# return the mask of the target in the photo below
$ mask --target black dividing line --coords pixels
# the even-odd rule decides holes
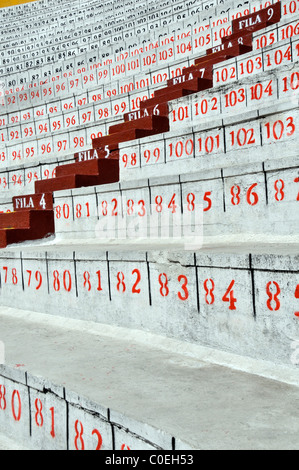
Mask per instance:
[[[224,124],[223,124],[222,125],[223,138],[224,146],[224,154],[228,153],[227,152],[226,136],[226,130]],[[223,120],[222,122],[223,123]]]
[[[164,150],[164,164],[166,164],[167,158],[167,152],[166,154],[167,150],[167,146],[166,142],[167,142],[166,138],[163,138]]]
[[[196,133],[194,131],[192,126],[192,132],[193,148],[193,159],[197,158],[196,157],[196,143],[195,139]]]
[[[96,216],[98,220],[100,219],[99,212],[98,196],[95,186],[94,188],[95,195],[96,205]]]
[[[67,400],[66,402],[66,438],[67,450],[69,450],[69,404]],[[64,400],[65,398],[65,388],[64,390]]]
[[[110,271],[110,265],[108,257],[108,252],[106,252],[107,269],[108,279],[108,283],[109,297],[110,303],[112,299],[111,294],[111,288]]]
[[[148,253],[146,253],[146,261],[147,267],[148,283],[149,300],[149,305],[152,306],[152,299],[151,290],[150,273],[150,268],[148,258]]]
[[[225,185],[223,173],[223,169],[221,167],[221,176],[222,180],[223,192],[223,205],[224,213],[226,213],[226,209],[225,196]]]
[[[150,211],[150,215],[152,215],[152,192],[151,187],[149,183],[149,179],[148,181],[149,195]]]
[[[119,190],[120,198],[121,214],[122,220],[124,217],[124,209],[125,211],[124,204],[123,195],[123,191],[120,184],[119,185]]]
[[[23,266],[23,262],[22,253],[21,251],[20,256],[21,267],[22,279],[22,288],[23,292],[25,290],[24,283],[24,277]]]
[[[45,252],[46,269],[47,273],[47,280],[48,294],[50,294],[49,279],[49,274],[48,263],[47,252]]]
[[[200,313],[200,309],[199,292],[198,277],[198,273],[196,259],[196,253],[194,253],[194,263],[195,271],[196,287],[197,305],[197,309],[198,313]]]
[[[73,220],[75,223],[75,212],[74,203],[74,199],[72,191],[71,192],[71,198],[72,210]]]
[[[261,147],[263,147],[263,139],[262,126],[261,122],[259,123],[260,129],[260,135],[261,143]],[[260,119],[261,118],[260,114],[258,114],[258,118]]]
[[[32,424],[31,407],[31,390],[27,383],[27,378],[28,380],[27,373],[28,372],[25,372],[26,386],[27,384],[28,392],[28,397],[29,415],[29,434],[31,438],[32,436]]]
[[[253,308],[253,314],[255,320],[256,318],[256,309],[255,292],[255,285],[254,274],[254,270],[252,267],[252,254],[249,254],[249,266],[251,275],[252,285],[252,290]]]
[[[268,205],[268,192],[267,177],[265,169],[265,166],[264,161],[262,165],[264,175],[265,187],[265,193],[266,201],[266,205]]]
[[[78,287],[77,276],[76,261],[75,256],[75,252],[73,252],[73,257],[74,267],[75,283],[76,293],[76,297],[78,297]]]
[[[111,427],[112,437],[112,449],[115,450],[115,433],[113,424],[110,421],[110,412],[109,414],[109,422]]]
[[[180,200],[181,210],[181,214],[183,214],[184,213],[183,208],[183,191],[182,186],[181,177],[179,174],[179,178],[180,194]]]

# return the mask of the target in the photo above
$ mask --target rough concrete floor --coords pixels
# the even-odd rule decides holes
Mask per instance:
[[[143,335],[129,333],[127,338],[120,329],[100,330],[102,326],[27,312],[0,307],[0,340],[5,342],[6,364],[12,366],[21,365],[22,369],[39,376],[45,376],[55,384],[61,385],[113,410],[124,413],[128,416],[160,428],[197,449],[297,449],[299,445],[299,388],[293,385],[206,362],[198,357],[192,357],[159,347],[159,341],[150,346],[150,341],[143,341]],[[10,444],[0,440],[0,449]]]

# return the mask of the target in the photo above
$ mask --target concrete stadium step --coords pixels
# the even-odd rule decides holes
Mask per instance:
[[[125,132],[138,129],[152,130],[157,131],[166,132],[169,127],[169,121],[167,116],[161,116],[154,115],[150,116],[147,116],[136,120],[132,120],[109,127],[109,135],[114,134]]]
[[[54,214],[53,210],[45,210],[40,211],[36,210],[26,210],[24,211],[14,212],[10,214],[4,214],[0,215],[0,247],[4,248],[9,245],[26,241],[38,240],[52,236],[55,232]]]
[[[5,365],[0,366],[0,385],[7,404],[0,414],[1,429],[5,434],[4,446],[10,446],[9,438],[22,447],[39,450],[125,450],[177,451],[200,450],[256,450],[297,449],[298,373],[270,363],[241,358],[232,354],[128,329],[111,327],[94,323],[54,317],[23,310],[0,307],[0,322],[2,338],[5,342]]]
[[[183,86],[180,87],[173,91],[169,90],[164,94],[158,97],[151,98],[140,103],[140,107],[141,109],[151,107],[157,106],[157,105],[165,103],[165,104],[169,102],[189,95],[196,93],[197,84],[189,86],[188,82],[184,82]],[[186,84],[185,88],[184,84]]]
[[[183,230],[190,233],[193,225],[197,224],[198,233],[202,234],[203,238],[236,235],[241,242],[243,237],[249,237],[258,242],[261,236],[271,242],[274,234],[289,240],[296,238],[299,227],[297,219],[294,215],[297,210],[297,200],[299,187],[298,158],[284,158],[228,168],[219,168],[212,170],[202,168],[202,171],[170,176],[150,177],[129,182],[122,181],[118,184],[63,192],[54,196],[55,218],[55,229],[57,238],[80,239],[104,238],[115,241],[139,239],[150,240],[151,236],[162,234],[170,240],[180,236]]]
[[[158,237],[143,241],[136,239],[107,244],[107,239],[59,240],[13,247],[0,251],[1,293],[2,306],[27,309],[70,318],[80,319],[145,331],[187,342],[204,345],[247,357],[268,361],[296,370],[296,366],[292,361],[291,338],[296,339],[299,331],[298,240],[288,240],[273,236],[271,243],[253,240],[249,237],[237,241],[234,235],[220,238],[201,240],[197,233],[173,241],[168,238]]]
[[[221,61],[225,61],[235,57],[240,56],[247,53],[252,51],[252,46],[242,45],[238,44],[238,45],[226,49],[222,51],[216,52],[199,58],[194,61],[195,65],[198,66],[200,65],[203,66],[210,64],[215,64],[220,62]]]
[[[142,101],[140,104],[140,109],[154,106],[159,104],[159,100],[163,103],[175,99],[191,94],[199,92],[213,87],[213,80],[203,77],[204,73],[201,69],[197,74],[197,70],[193,70],[192,73],[190,72],[171,81],[168,81],[168,86],[162,89],[160,89],[154,92],[154,98],[147,100]]]
[[[298,67],[293,65],[291,66],[285,66],[280,69],[262,73],[253,81],[252,77],[245,77],[239,82],[228,85],[222,85],[202,93],[189,96],[171,103],[169,107],[170,128],[173,132],[177,127],[178,131],[182,126],[194,125],[197,122],[203,125],[205,121],[227,116],[240,115],[240,121],[242,115],[249,111],[257,111],[261,113],[263,108],[272,106],[276,110],[284,106],[287,108],[290,102],[296,101],[297,91],[292,89],[290,83],[294,89],[293,83],[295,78],[299,77]],[[259,95],[255,92],[258,91]]]
[[[298,98],[294,97],[293,101],[277,104],[274,112],[273,105],[265,108],[253,110],[243,114],[241,123],[239,114],[228,116],[218,116],[193,126],[187,123],[183,128],[179,127],[166,134],[149,139],[145,138],[139,141],[120,144],[120,180],[125,181],[143,179],[151,177],[159,177],[162,170],[165,175],[182,175],[196,171],[203,171],[237,165],[241,163],[248,164],[271,160],[275,151],[277,155],[283,155],[287,152],[287,157],[295,157],[295,143],[298,130],[297,121],[299,117],[298,110]],[[281,129],[278,135],[278,125]],[[285,143],[288,142],[286,151]],[[261,153],[257,149],[262,149]]]

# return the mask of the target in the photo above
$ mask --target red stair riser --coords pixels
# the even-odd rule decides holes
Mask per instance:
[[[194,78],[196,79],[185,81],[185,82],[158,90],[155,93],[155,97],[157,97],[165,95],[165,94],[173,92],[180,89],[189,90],[193,92],[201,91],[212,87],[213,85],[213,81],[208,79]]]
[[[52,192],[62,190],[106,184],[117,182],[119,181],[119,164],[118,160],[111,160],[108,159],[104,160],[98,160],[99,164],[99,175],[70,175],[52,179],[39,181],[35,181],[35,186],[36,192]]]
[[[195,60],[195,65],[198,65],[210,63],[216,64],[218,59],[226,60],[230,58],[236,57],[248,52],[248,47],[246,46],[238,45],[224,51],[216,52],[218,53],[207,55],[209,56],[204,56]]]
[[[0,214],[0,229],[11,228],[29,228],[30,226],[30,211],[20,211],[18,212],[13,212],[4,214]]]
[[[163,116],[159,116],[151,115],[153,116],[144,117],[140,119],[115,125],[109,128],[109,134],[119,133],[121,132],[128,131],[133,129],[150,130],[157,130],[167,128],[168,124],[168,117]]]
[[[96,148],[102,148],[106,147],[113,148],[119,144],[119,143],[126,142],[157,134],[163,132],[169,132],[169,124],[168,127],[163,130],[162,129],[156,130],[151,130],[135,129],[124,132],[113,134],[108,136],[93,140],[93,146]]]
[[[229,51],[230,48],[235,47],[239,45],[246,46],[249,48],[248,51],[252,50],[253,37],[252,34],[245,34],[243,33],[242,35],[236,38],[234,38],[230,39],[229,37],[222,40],[222,44],[220,45],[207,50],[207,55],[212,54],[223,51]]]
[[[92,160],[84,161],[83,162],[64,165],[59,165],[61,166],[56,167],[56,178],[72,175],[98,175],[99,173],[99,164],[100,160],[96,159]]]

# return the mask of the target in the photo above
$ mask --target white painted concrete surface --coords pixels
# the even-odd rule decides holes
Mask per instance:
[[[204,348],[190,347],[186,344],[135,331],[65,319],[2,307],[0,319],[1,331],[6,347],[6,365],[14,368],[15,372],[5,367],[0,369],[0,384],[6,383],[7,405],[10,399],[9,388],[20,389],[25,386],[17,384],[25,380],[31,396],[31,438],[24,439],[22,445],[47,448],[47,439],[36,441],[33,435],[40,430],[35,420],[40,423],[40,402],[44,405],[42,410],[44,423],[51,407],[56,407],[55,401],[62,392],[69,403],[67,415],[70,430],[69,447],[73,448],[76,435],[74,428],[76,421],[79,433],[84,428],[84,443],[92,448],[97,442],[96,436],[88,445],[88,429],[92,430],[96,425],[100,428],[104,440],[109,430],[100,417],[110,410],[109,421],[125,435],[115,435],[116,446],[124,444],[146,449],[149,444],[166,449],[171,449],[172,436],[180,449],[294,449],[298,447],[298,399],[299,373],[260,361],[254,361]],[[55,422],[55,436],[62,435],[65,424],[62,420],[63,414],[59,412]],[[0,423],[13,428],[12,417],[7,414],[3,423],[3,410],[0,410]],[[21,418],[23,437],[28,424],[24,411]],[[90,409],[94,409],[96,403],[97,410],[93,423],[88,424],[91,418]],[[15,395],[14,400],[15,413],[18,418],[18,401]],[[41,402],[35,401],[38,388]],[[14,382],[2,378],[10,374]],[[54,446],[61,445],[62,437]],[[48,396],[48,405],[43,399]]]

